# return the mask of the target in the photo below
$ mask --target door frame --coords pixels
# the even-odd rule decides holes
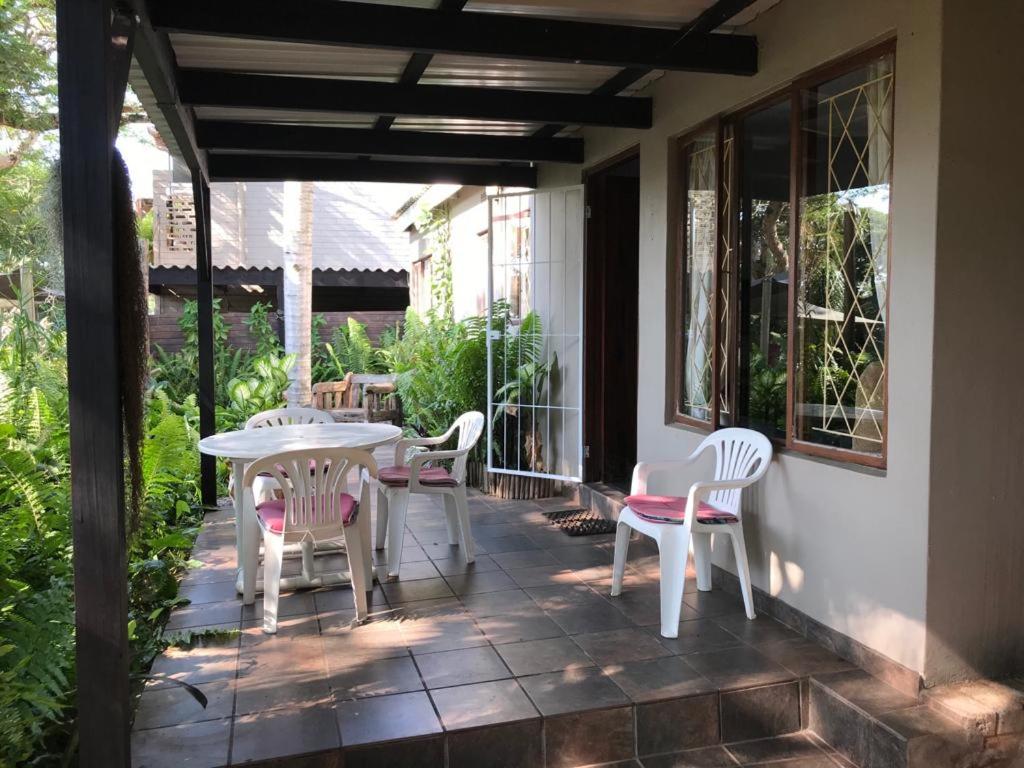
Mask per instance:
[[[595,230],[596,219],[591,216],[596,190],[593,180],[611,169],[626,162],[640,159],[640,144],[633,145],[582,170],[585,211],[583,285],[583,354],[584,364],[583,387],[583,482],[595,482],[603,479],[605,416],[604,410],[605,382],[602,364],[604,357],[604,323],[608,310],[604,297],[602,276],[595,274],[592,268],[597,264],[594,258],[598,240]],[[598,349],[594,345],[595,330],[600,330]],[[601,297],[600,304],[595,304],[595,293]]]

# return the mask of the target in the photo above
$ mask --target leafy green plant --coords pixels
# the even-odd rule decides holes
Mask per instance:
[[[343,379],[347,373],[382,373],[386,371],[386,364],[379,350],[374,348],[364,325],[354,318],[349,317],[345,325],[339,325],[332,336],[332,341],[324,345],[324,356],[319,381],[331,381]]]
[[[243,320],[255,344],[254,351],[255,355],[259,357],[283,354],[283,346],[277,333],[270,322],[271,307],[270,303],[257,302],[250,309],[248,317]]]
[[[228,399],[227,406],[218,410],[218,426],[223,429],[241,428],[249,417],[261,411],[282,406],[285,400],[284,394],[289,384],[288,374],[295,362],[295,356],[291,354],[282,356],[267,354],[253,359],[245,375],[230,380],[227,385]]]

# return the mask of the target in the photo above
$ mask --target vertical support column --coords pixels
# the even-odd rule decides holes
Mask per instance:
[[[206,437],[216,432],[214,385],[215,387],[214,356],[213,304],[210,195],[208,185],[198,170],[193,170],[193,194],[196,228],[196,238],[199,387],[200,437]],[[216,504],[216,461],[214,456],[201,455],[200,484],[202,504],[212,506]]]
[[[71,497],[73,524],[79,764],[83,768],[129,768],[129,652],[127,632],[127,575],[124,472],[120,386],[117,260],[114,251],[112,195],[111,84],[111,9],[109,0],[57,0],[57,21],[62,203],[68,349]]]

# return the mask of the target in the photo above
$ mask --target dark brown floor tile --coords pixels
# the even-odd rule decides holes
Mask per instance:
[[[695,613],[695,618],[710,618],[735,614],[744,612],[744,607],[740,597],[720,590],[715,590],[708,592],[693,592],[684,594],[684,602],[692,608]]]
[[[352,625],[342,619],[335,628],[321,618],[324,629],[321,641],[328,670],[348,666],[356,660],[366,661],[407,656],[408,650],[401,632],[399,620],[387,617],[380,618],[363,624]]]
[[[350,666],[333,668],[327,679],[338,701],[367,697],[409,692],[423,689],[423,684],[412,658],[404,657],[354,663]]]
[[[518,589],[516,584],[504,571],[492,571],[486,572],[461,574],[445,577],[452,590],[458,595],[481,594],[513,589]]]
[[[418,739],[409,739],[346,749],[344,755],[344,768],[436,768],[444,765],[445,753],[443,735]]]
[[[497,554],[512,552],[519,552],[540,549],[537,545],[525,535],[521,534],[512,534],[514,535],[503,536],[492,538],[486,538],[476,537],[485,552],[493,556]]]
[[[477,625],[491,643],[496,645],[565,636],[563,630],[538,608],[534,607],[532,612],[526,612],[476,619]]]
[[[421,549],[427,557],[434,561],[463,558],[459,545],[448,545],[446,535],[436,543],[422,545]],[[489,554],[489,550],[477,540],[474,554],[477,555]]]
[[[505,570],[544,566],[551,566],[558,565],[558,561],[548,552],[540,549],[530,549],[530,550],[499,553],[492,554],[492,558]]]
[[[543,765],[542,725],[540,718],[504,725],[490,726],[451,733],[448,737],[448,768],[534,768]]]
[[[636,705],[637,753],[643,760],[645,756],[711,746],[720,742],[719,706],[718,694],[708,694],[672,700]]]
[[[239,637],[219,638],[211,642],[202,641],[194,647],[184,648],[173,646],[169,647],[154,660],[150,674],[154,676],[169,676],[194,684],[225,679],[233,679],[236,675],[239,650]]]
[[[802,757],[816,757],[821,755],[821,750],[815,745],[804,734],[793,734],[789,735],[751,741],[746,741],[735,743],[727,743],[726,748],[741,765],[764,763],[776,761],[789,760]]]
[[[685,658],[695,669],[706,677],[720,689],[744,688],[793,679],[794,675],[752,648],[746,647],[738,647],[723,650],[690,654]]]
[[[192,606],[203,604],[238,600],[235,582],[231,580],[195,584],[181,587],[179,591],[179,597],[187,598]]]
[[[263,631],[263,620],[243,621],[242,629],[240,635],[241,652],[246,653],[250,648],[267,644],[280,644],[289,643],[294,638],[301,636],[315,637],[320,631],[318,618],[314,613],[305,615],[284,617],[279,619],[276,633],[268,634]],[[354,618],[356,612],[352,611],[350,615]]]
[[[232,713],[234,690],[234,681],[225,680],[196,686],[207,698],[207,704],[204,708],[185,688],[175,685],[161,688],[147,687],[140,697],[133,726],[137,730],[157,728],[231,717]]]
[[[670,655],[669,651],[647,632],[642,629],[625,629],[575,635],[572,639],[600,666],[625,662],[657,658]]]
[[[210,625],[232,625],[237,628],[240,624],[242,616],[242,600],[237,598],[224,601],[184,606],[173,611],[165,626],[165,631],[174,631]]]
[[[511,569],[506,571],[519,587],[553,586],[568,584],[573,585],[580,581],[573,571],[564,565],[557,564]]]
[[[603,671],[635,702],[648,702],[706,693],[715,690],[714,686],[688,664],[682,656],[667,656],[659,658],[621,663],[603,666]]]
[[[917,705],[917,700],[887,685],[860,669],[814,676],[822,685],[832,690],[837,694],[871,715],[877,715],[892,710],[906,708]]]
[[[631,707],[617,708],[575,713],[546,718],[544,726],[545,750],[548,768],[573,768],[577,766],[628,760],[634,753],[634,733],[633,712]]]
[[[729,742],[764,738],[797,732],[801,728],[799,682],[794,682],[730,691],[721,693],[721,721],[723,742]]]
[[[440,575],[437,568],[431,560],[425,560],[424,561],[412,562],[403,561],[400,566],[399,581],[411,581],[432,578],[438,578]],[[386,582],[389,578],[386,565],[380,565],[375,567],[377,578],[381,583]]]
[[[265,636],[265,641],[257,645],[242,647],[238,662],[238,678],[251,676],[260,679],[284,681],[310,680],[323,677],[327,669],[321,641],[318,636],[299,635],[291,636]]]
[[[716,746],[643,758],[644,768],[735,768],[738,764],[727,751],[724,747]]]
[[[317,612],[321,614],[330,613],[338,611],[352,611],[354,616],[355,607],[353,595],[350,589],[344,588],[321,589],[313,593],[314,600]],[[387,608],[388,604],[384,593],[379,585],[375,585],[369,596],[369,605],[372,612]]]
[[[340,748],[340,741],[333,707],[328,706],[306,707],[297,710],[281,709],[235,718],[232,739],[232,764],[250,761],[313,753]]]
[[[247,676],[238,679],[235,709],[236,715],[257,713],[280,707],[299,708],[311,707],[320,704],[329,704],[331,700],[331,691],[326,676],[321,676],[297,680],[277,679],[272,676],[262,677]]]
[[[280,595],[278,609],[279,618],[316,614],[316,607],[314,599],[314,593],[309,591],[293,592]],[[263,610],[264,601],[260,596],[253,605],[242,606],[242,622],[255,621],[262,622],[264,617]],[[348,599],[348,607],[354,609],[354,600],[352,590],[343,586],[331,591],[344,593]]]
[[[680,655],[700,652],[720,650],[744,646],[744,643],[709,619],[695,619],[679,623],[677,638],[663,638],[660,633],[660,625],[655,625],[644,628],[664,647],[673,653]]]
[[[446,731],[450,731],[537,718],[537,711],[515,680],[502,680],[433,690],[429,693],[437,708]]]
[[[131,738],[132,765],[136,768],[217,768],[227,764],[231,726],[230,718],[169,727],[134,731]]]
[[[713,619],[715,623],[747,644],[755,646],[768,643],[776,643],[781,641],[804,639],[797,632],[768,616],[760,615],[754,620],[748,619],[744,613],[738,613],[725,616],[718,616]],[[700,593],[713,595],[716,593]]]
[[[599,605],[595,604],[574,609],[548,613],[566,633],[571,635],[634,627],[635,623],[610,604]]]
[[[464,558],[460,556],[454,558],[434,560],[433,564],[442,576],[447,576],[468,573],[480,573],[499,570],[497,563],[488,555],[477,554],[473,563],[466,563]]]
[[[577,668],[520,678],[519,681],[541,713],[546,716],[595,709],[621,706],[629,703],[628,697],[596,667]]]
[[[651,588],[649,584],[641,588],[628,590],[624,589],[620,595],[613,597],[608,594],[608,587],[601,588],[601,593],[607,595],[607,601],[638,626],[660,625],[661,615],[661,606],[660,595],[657,588]],[[681,605],[681,619],[693,618],[687,615],[687,610],[691,610],[685,603]]]
[[[440,605],[414,610],[404,616],[399,626],[405,644],[415,653],[425,653],[474,647],[487,644],[487,640],[477,627],[470,614],[462,609],[461,605],[456,604],[452,606]]]
[[[593,661],[569,638],[564,636],[548,639],[542,639],[518,643],[496,645],[497,651],[508,666],[517,677],[594,666]]]
[[[538,606],[525,591],[517,589],[512,589],[498,592],[464,596],[462,600],[463,605],[476,618],[485,618],[493,616],[505,616],[522,612],[535,612]]]
[[[818,755],[808,756],[782,762],[761,763],[749,764],[750,768],[842,768],[851,764],[842,761],[840,758],[827,755],[823,753],[819,753]]]
[[[612,564],[613,554],[610,549],[597,547],[589,543],[585,546],[562,547],[550,550],[552,554],[560,563],[574,569]]]
[[[511,674],[494,649],[489,646],[479,647],[424,654],[416,654],[415,661],[425,684],[428,689],[470,684],[508,678]]]
[[[442,729],[427,694],[423,692],[416,692],[336,703],[335,707],[343,745],[347,747],[417,737],[440,733]]]
[[[409,581],[388,582],[380,585],[390,605],[455,596],[450,588],[447,582],[442,578],[437,578]]]
[[[803,677],[855,669],[854,665],[810,640],[800,638],[795,640],[785,640],[780,642],[766,643],[757,646],[758,650],[796,675]]]

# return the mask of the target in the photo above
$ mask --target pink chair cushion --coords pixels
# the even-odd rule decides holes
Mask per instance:
[[[316,470],[317,464],[314,459],[310,459],[309,464],[310,473],[313,474]],[[284,466],[278,463],[277,469],[284,477],[288,477],[288,473],[285,470]],[[258,476],[266,477],[270,477],[272,476],[270,472],[261,472]]]
[[[285,521],[285,502],[282,498],[261,502],[257,507],[257,513],[265,528],[274,533],[283,533]],[[337,497],[344,527],[352,524],[355,520],[357,504],[356,499],[348,493],[340,493]],[[314,512],[315,510],[315,498],[314,500]]]
[[[419,482],[426,486],[444,486],[453,487],[459,484],[447,470],[441,467],[421,467],[418,474]],[[381,483],[394,487],[402,487],[408,485],[411,471],[409,466],[392,466],[379,469],[378,477]]]
[[[688,500],[684,497],[649,495],[634,495],[626,497],[625,501],[629,508],[641,518],[652,522],[680,524],[685,521]],[[697,522],[704,524],[726,524],[739,522],[734,514],[720,510],[702,501],[697,512]]]

